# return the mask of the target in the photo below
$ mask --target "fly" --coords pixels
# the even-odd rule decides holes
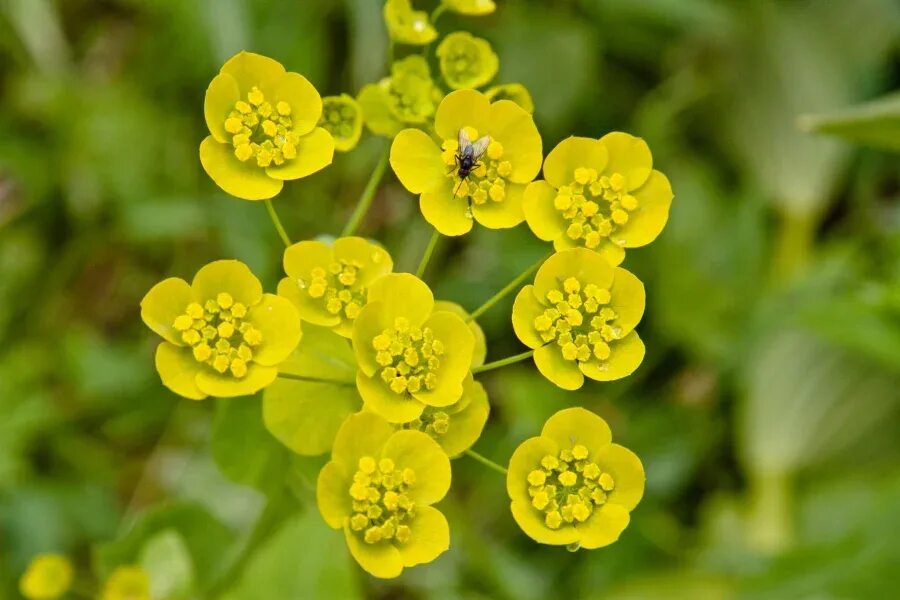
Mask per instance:
[[[474,170],[481,166],[479,160],[486,150],[491,141],[489,136],[484,136],[472,143],[469,138],[465,128],[460,128],[458,136],[458,149],[455,157],[457,174],[460,180],[454,192],[453,196],[455,197],[461,184],[470,174]]]

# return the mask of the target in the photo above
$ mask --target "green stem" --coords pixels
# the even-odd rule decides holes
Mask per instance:
[[[816,215],[796,215],[784,211],[779,214],[779,226],[772,263],[773,277],[776,282],[787,281],[804,269],[809,261],[815,235],[815,231],[818,221]]]
[[[535,350],[531,349],[522,353],[482,365],[482,366],[473,368],[471,373],[476,374],[492,370],[524,360],[532,356]]]
[[[379,160],[366,185],[358,201],[357,206],[343,230],[341,235],[345,237],[353,235],[358,229],[362,221],[366,215],[372,203],[379,184],[383,177],[389,160],[389,145],[385,145]]]
[[[751,498],[748,522],[750,543],[757,549],[770,554],[782,551],[791,545],[793,537],[792,508],[793,503],[790,477],[783,473],[751,473],[750,482],[750,492]]]
[[[429,18],[432,25],[436,25],[435,24],[437,20],[447,9],[444,3],[442,1],[432,12]]]
[[[521,273],[502,289],[471,313],[467,320],[471,321],[476,319],[485,312],[491,308],[498,302],[511,292],[517,288],[538,269],[543,262],[552,255],[552,252],[545,256]]]
[[[284,243],[286,247],[290,247],[291,242],[275,210],[272,201],[268,199],[264,201],[268,213],[273,223],[278,234]]]
[[[314,383],[319,383],[351,387],[357,384],[353,381],[306,376],[280,372],[277,378]]]
[[[464,453],[468,456],[472,458],[493,470],[505,475],[507,474],[507,469],[476,452],[470,449],[464,451]]]
[[[436,230],[434,230],[427,246],[424,254],[417,269],[416,276],[421,279],[422,278],[433,255],[438,242],[440,238],[440,233]]]

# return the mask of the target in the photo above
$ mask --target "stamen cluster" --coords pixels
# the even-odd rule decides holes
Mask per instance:
[[[401,394],[406,392],[415,393],[421,390],[433,390],[437,384],[436,370],[440,367],[440,357],[444,352],[444,344],[439,340],[435,339],[433,331],[428,327],[413,327],[405,317],[399,317],[395,319],[393,328],[387,329],[373,338],[372,344],[377,352],[376,360],[383,368],[380,373],[383,380],[394,393]]]
[[[353,513],[350,519],[350,526],[353,531],[361,533],[365,543],[376,544],[382,541],[395,540],[401,544],[409,540],[411,532],[408,522],[415,516],[415,504],[407,495],[408,490],[416,484],[415,470],[408,468],[398,471],[390,458],[376,459],[370,456],[364,456],[358,460],[358,469],[353,477],[353,483],[350,487],[349,493],[353,500],[352,505]]]
[[[420,417],[410,422],[403,425],[404,428],[416,430],[424,432],[435,438],[442,436],[448,432],[450,427],[450,417],[448,413],[443,410],[430,407],[427,406]]]
[[[470,173],[466,179],[459,181],[456,168],[447,175],[457,181],[456,196],[462,198],[468,197],[475,204],[483,204],[489,201],[500,202],[506,198],[506,179],[512,172],[512,164],[507,160],[503,160],[504,150],[503,145],[496,141],[491,141],[485,153],[479,160],[480,165]],[[456,167],[456,155],[459,150],[458,140],[448,139],[442,143],[442,157],[445,163],[451,167]],[[477,132],[472,132],[470,139],[477,139]]]
[[[320,299],[328,312],[335,315],[341,314],[351,320],[355,319],[366,302],[365,290],[352,288],[357,282],[359,270],[363,267],[360,263],[341,259],[329,264],[327,270],[321,267],[316,267],[312,269],[308,280],[304,278],[298,278],[297,285],[301,290],[305,290],[311,298]]]
[[[254,158],[259,167],[267,167],[273,164],[280,165],[297,156],[297,146],[300,136],[293,131],[293,121],[291,117],[291,107],[287,102],[279,101],[273,106],[255,85],[247,94],[247,100],[238,100],[224,123],[225,130],[232,135],[235,156],[243,163]]]
[[[554,201],[554,205],[569,223],[565,234],[572,240],[579,241],[587,248],[593,249],[629,221],[629,213],[638,207],[638,200],[625,189],[626,178],[619,173],[599,176],[596,170],[591,168],[579,168],[575,170],[573,182],[569,185],[560,187]]]
[[[325,98],[323,101],[323,111],[320,125],[336,138],[349,138],[354,135],[354,123],[358,117],[357,110],[354,105],[349,102],[343,101],[339,98]]]

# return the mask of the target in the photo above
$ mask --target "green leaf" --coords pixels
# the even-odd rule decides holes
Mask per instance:
[[[893,93],[885,97],[832,112],[802,116],[799,121],[799,127],[805,131],[836,136],[865,145],[891,150],[900,150],[900,93]]]
[[[151,583],[151,595],[155,598],[164,598],[168,600],[179,600],[189,597],[193,584],[193,566],[189,550],[182,536],[175,529],[167,529],[154,536],[145,543],[140,553],[140,565],[148,573]]]

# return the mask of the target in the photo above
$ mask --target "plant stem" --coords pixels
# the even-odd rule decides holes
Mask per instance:
[[[434,230],[427,246],[424,254],[417,269],[416,276],[421,279],[425,272],[434,252],[440,237],[440,233],[436,230]]]
[[[352,387],[357,384],[353,381],[336,379],[332,379],[298,375],[288,373],[280,372],[277,378],[314,383],[332,384],[332,385]]]
[[[485,364],[479,367],[472,368],[472,373],[476,374],[492,370],[524,360],[532,356],[535,351],[532,349],[527,351],[502,359]]]
[[[481,463],[489,468],[505,475],[507,474],[507,469],[476,452],[468,448],[464,453],[468,456],[472,458]]]
[[[389,151],[390,145],[385,145],[378,162],[369,179],[358,201],[357,206],[343,230],[341,234],[343,237],[355,234],[368,211],[372,203],[379,184],[382,179],[389,161]]]
[[[429,18],[432,25],[435,25],[436,21],[446,10],[446,5],[442,2],[432,11]]]
[[[540,267],[543,262],[552,255],[552,252],[545,256],[521,273],[507,285],[471,313],[466,321],[471,321],[476,319],[485,312],[491,308],[498,302],[511,292],[517,288]]]
[[[275,210],[271,200],[267,198],[264,202],[268,213],[275,227],[275,228],[286,247],[290,247],[291,242]]]

